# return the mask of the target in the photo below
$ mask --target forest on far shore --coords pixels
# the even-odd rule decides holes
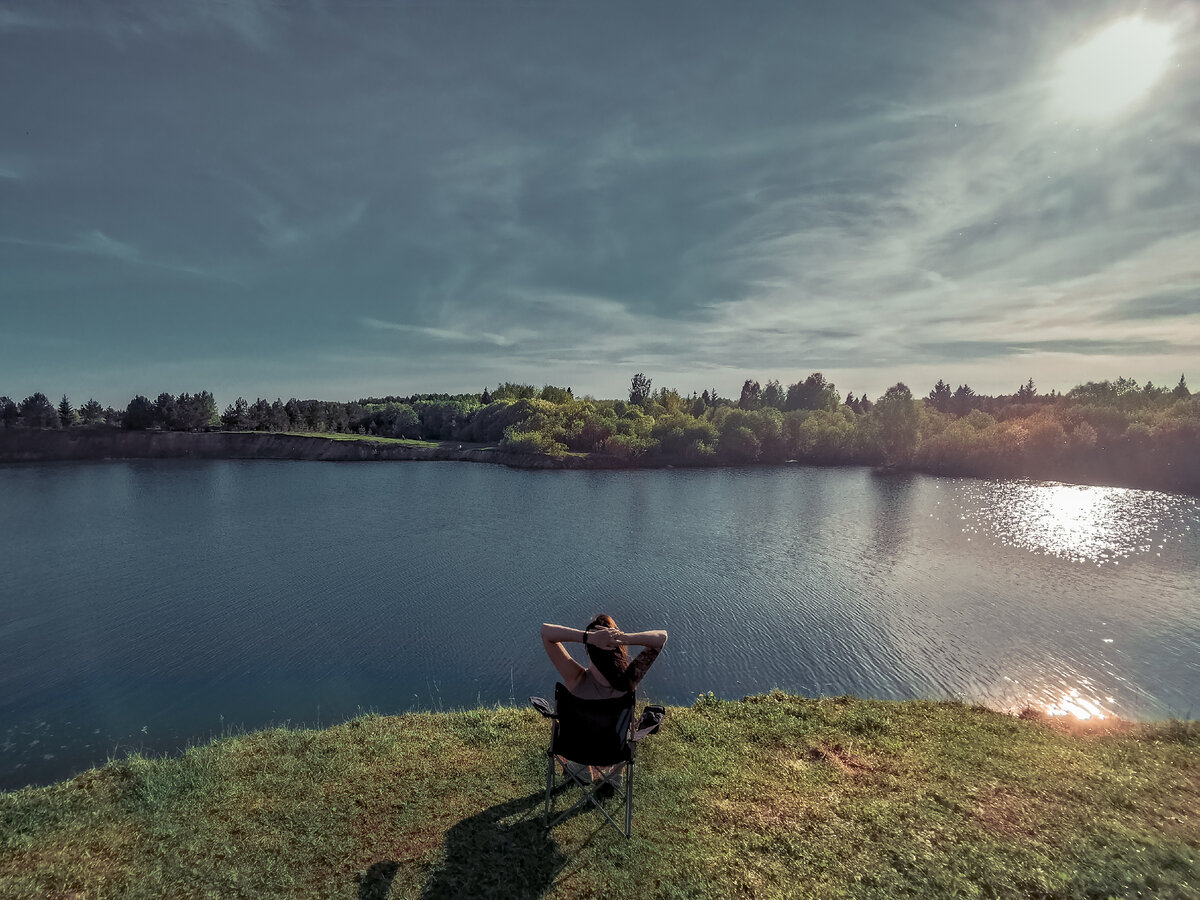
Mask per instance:
[[[1200,485],[1200,396],[1193,397],[1183,376],[1173,388],[1127,378],[1082,384],[1065,393],[1040,394],[1031,378],[1011,395],[988,396],[940,381],[921,397],[899,382],[875,400],[841,393],[820,372],[792,385],[746,380],[737,400],[709,390],[685,395],[672,388],[654,389],[650,377],[637,373],[624,400],[574,396],[571,388],[505,383],[477,394],[426,394],[365,398],[355,401],[237,399],[220,414],[211,392],[161,394],[154,400],[138,395],[122,410],[101,407],[94,399],[76,409],[65,395],[57,406],[40,392],[18,402],[0,396],[0,429],[119,427],[132,430],[202,431],[207,430],[338,433],[443,441],[492,443],[509,452],[557,456],[569,453],[601,454],[630,465],[741,465],[790,461],[827,465],[852,464],[913,468],[934,473],[1036,477],[1132,484],[1196,492]]]

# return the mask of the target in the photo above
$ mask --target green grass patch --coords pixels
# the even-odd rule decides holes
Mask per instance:
[[[337,441],[356,441],[412,447],[433,448],[443,446],[442,442],[414,439],[394,438],[369,435],[329,432],[300,432],[296,431],[278,432],[265,432],[248,431],[244,432],[229,432],[240,434],[271,434],[286,436],[327,439]]]
[[[131,756],[56,785],[0,795],[0,896],[7,897],[499,897],[824,898],[965,897],[1012,898],[1200,897],[1200,731],[1191,723],[1169,723],[1088,737],[957,703],[809,700],[775,693],[734,702],[704,696],[691,707],[670,708],[663,730],[643,744],[635,772],[634,837],[627,841],[593,812],[574,816],[548,833],[541,824],[548,725],[531,710],[505,708],[365,717],[323,730],[275,730],[229,737],[165,760]]]

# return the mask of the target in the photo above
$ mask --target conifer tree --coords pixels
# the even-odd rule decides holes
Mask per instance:
[[[63,428],[68,428],[76,423],[76,414],[66,395],[64,394],[57,409],[60,423]]]
[[[948,412],[953,395],[952,389],[942,380],[940,379],[929,393],[927,397],[930,404],[940,412]]]
[[[104,419],[104,409],[94,398],[90,398],[79,410],[80,417],[84,425],[96,425]]]

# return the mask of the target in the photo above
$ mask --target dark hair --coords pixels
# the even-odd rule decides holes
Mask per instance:
[[[633,674],[630,663],[626,646],[622,645],[612,650],[601,649],[589,643],[586,648],[589,659],[614,689],[629,692],[635,687],[629,682]],[[586,633],[600,627],[614,628],[618,627],[612,617],[606,614],[602,614],[595,617],[587,627]]]

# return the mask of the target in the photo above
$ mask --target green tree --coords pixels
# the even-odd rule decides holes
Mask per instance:
[[[278,432],[287,431],[290,424],[289,418],[281,398],[277,398],[271,405],[269,424],[270,430]]]
[[[421,424],[417,413],[410,404],[389,402],[382,404],[374,404],[366,406],[363,417],[356,423],[356,428],[362,426],[369,433],[385,437],[414,438],[421,435]]]
[[[763,389],[761,398],[762,406],[772,408],[782,411],[785,407],[786,397],[784,390],[778,380],[770,380]]]
[[[788,387],[785,408],[789,410],[836,410],[841,404],[840,394],[833,383],[827,381],[821,372],[810,374],[803,382],[798,382]]]
[[[722,462],[736,465],[750,463],[757,461],[761,452],[761,443],[751,429],[744,425],[738,425],[722,432],[718,440],[716,452],[717,458]]]
[[[1034,383],[1034,381],[1031,377],[1026,383],[1020,386],[1015,396],[1018,402],[1029,402],[1033,400],[1037,394],[1037,390]]]
[[[44,394],[37,392],[22,400],[19,406],[19,412],[22,426],[34,428],[57,428],[61,425],[57,410]]]
[[[0,396],[0,427],[9,428],[16,426],[19,416],[19,411],[16,403],[6,396]]]
[[[90,398],[79,410],[80,417],[84,425],[93,426],[98,424],[105,420],[105,410],[94,398]]]
[[[540,431],[518,431],[511,427],[506,432],[499,445],[502,450],[515,453],[534,453],[555,456],[560,456],[567,452],[567,447]]]
[[[1183,374],[1182,373],[1178,385],[1172,390],[1171,395],[1175,400],[1185,400],[1191,397],[1191,393],[1187,385]]]
[[[963,384],[956,389],[953,396],[950,411],[961,417],[969,414],[972,409],[976,408],[977,402],[977,397],[973,389],[967,385]]]
[[[179,430],[181,426],[179,403],[176,397],[168,392],[163,392],[155,399],[155,416],[160,427],[166,430]]]
[[[228,405],[221,417],[221,426],[231,430],[243,430],[249,427],[250,423],[249,405],[245,399],[239,396],[233,404]]]
[[[530,384],[520,384],[507,382],[498,386],[491,396],[491,401],[533,399],[540,393],[537,388]]]
[[[759,382],[747,378],[743,385],[738,403],[738,408],[748,411],[758,410],[762,404],[762,390]]]
[[[569,388],[562,388],[547,384],[542,387],[539,398],[553,403],[560,404],[571,402],[574,399]]]
[[[156,421],[156,413],[155,404],[146,397],[138,394],[129,403],[122,418],[122,427],[131,430],[145,430],[153,427]]]
[[[928,403],[940,412],[946,413],[950,411],[953,394],[950,386],[940,379],[927,396]]]
[[[871,413],[872,419],[879,431],[880,443],[885,463],[891,465],[902,465],[910,460],[917,443],[919,411],[910,389],[901,382],[888,389],[874,405]]]
[[[629,404],[642,405],[651,397],[651,390],[652,380],[643,373],[639,372],[632,377],[629,393]]]
[[[73,426],[77,423],[77,418],[76,413],[69,401],[68,397],[64,394],[57,409],[60,425],[64,428],[69,428]]]
[[[856,416],[851,407],[843,404],[837,411],[820,410],[814,411],[796,410],[786,413],[784,417],[785,444],[788,456],[800,460],[819,463],[843,463],[851,459],[856,422]]]
[[[253,430],[266,431],[271,431],[272,412],[270,403],[263,398],[256,398],[255,402],[248,407],[248,427]]]
[[[203,430],[219,424],[220,420],[218,415],[216,402],[212,394],[207,391],[202,391],[194,395],[187,393],[180,394],[175,403],[175,427],[183,430],[194,431]]]

